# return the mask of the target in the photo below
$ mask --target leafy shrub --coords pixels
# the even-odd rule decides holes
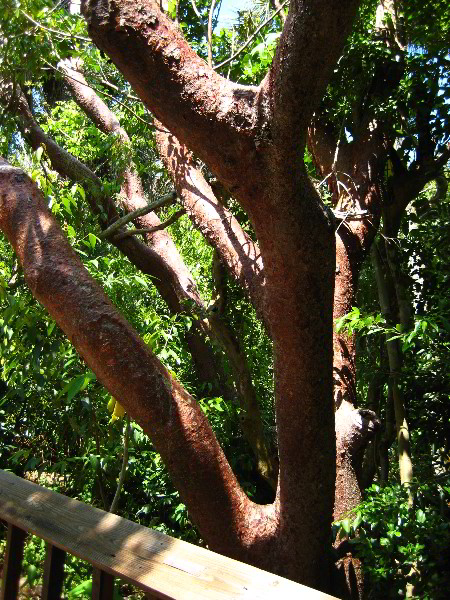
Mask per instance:
[[[448,597],[450,586],[450,527],[449,516],[450,486],[433,482],[415,487],[415,499],[413,508],[408,506],[408,491],[405,486],[393,485],[382,488],[373,484],[366,492],[365,501],[353,511],[347,518],[335,523],[334,530],[341,538],[347,537],[355,553],[362,561],[364,571],[368,579],[370,598],[397,598],[404,594],[407,584],[413,584],[415,597],[425,600],[443,600]]]

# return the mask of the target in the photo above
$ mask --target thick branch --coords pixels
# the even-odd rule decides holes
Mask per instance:
[[[398,175],[394,174],[390,182],[390,187],[392,196],[390,204],[383,207],[383,211],[390,224],[391,231],[390,236],[396,237],[407,206],[418,196],[427,183],[440,176],[443,164],[450,158],[450,151],[444,151],[440,157],[428,164],[417,169],[410,169],[405,172]]]
[[[18,117],[23,134],[34,150],[41,146],[43,146],[52,163],[52,167],[63,176],[68,176],[74,181],[81,183],[94,198],[103,196],[101,180],[86,166],[62,148],[39,127],[30,109],[26,98],[19,86],[3,82],[0,87],[0,100],[10,113]],[[104,198],[105,204],[94,202],[92,207],[98,214],[101,205],[105,213],[104,220],[114,220],[118,215],[113,203],[110,199]]]
[[[35,151],[40,145],[44,147],[54,169],[61,175],[82,184],[87,192],[86,196],[91,208],[98,218],[102,228],[106,228],[109,223],[118,219],[119,215],[112,199],[104,194],[101,180],[86,166],[61,147],[41,129],[35,120],[30,110],[26,99],[20,88],[16,87],[15,94],[12,98],[12,88],[4,86],[2,90],[3,94],[1,99],[6,100],[10,111],[18,116],[25,136]],[[171,262],[166,260],[164,255],[140,242],[134,237],[126,239],[112,241],[142,272],[153,276],[160,292],[173,311],[180,311],[187,294],[189,299],[197,302],[199,297],[194,288],[190,284],[191,279],[179,277],[177,271],[172,268]]]
[[[219,252],[222,262],[227,268],[232,277],[236,279],[248,293],[259,314],[263,316],[263,286],[264,280],[262,259],[257,245],[242,229],[238,221],[222,203],[218,201],[210,186],[194,163],[192,155],[187,148],[180,143],[175,136],[158,131],[155,136],[161,157],[174,182],[181,201],[192,221],[214,248]]]
[[[338,0],[291,0],[288,16],[277,50],[273,65],[263,85],[265,91],[269,94],[273,116],[273,133],[275,145],[290,153],[294,151],[301,157],[306,128],[323,95],[327,83],[349,32],[359,4],[359,0],[353,0],[343,3]]]
[[[266,535],[277,522],[265,519],[271,509],[253,505],[238,484],[199,405],[168,372],[137,334],[118,312],[82,265],[47,208],[43,195],[22,171],[1,160],[0,167],[0,226],[12,244],[23,267],[26,280],[33,294],[47,309],[103,384],[151,438],[157,450],[161,455],[194,520],[199,524],[203,536],[219,551],[231,555],[244,557],[243,545],[248,548],[256,538]]]
[[[138,4],[133,0],[118,1],[112,0],[106,4],[93,0],[83,0],[82,10],[88,24],[89,33],[96,44],[107,53],[131,84],[140,98],[151,111],[182,143],[186,143],[230,188],[240,183],[240,173],[245,173],[245,166],[255,155],[255,146],[251,134],[255,125],[254,105],[258,89],[234,84],[219,75],[211,68],[188,46],[179,29],[161,11],[156,0],[141,0]]]
[[[161,225],[159,218],[153,213],[146,214],[147,205],[139,177],[130,161],[124,171],[124,184],[121,189],[125,197],[124,202],[129,211],[143,205],[142,215],[138,220],[140,232],[147,230],[148,241],[171,266],[181,282],[186,284],[186,299],[193,299],[202,313],[204,308],[193,281],[180,256],[171,238]],[[273,482],[276,478],[274,465],[270,465],[269,453],[263,435],[262,423],[246,359],[237,346],[229,343],[234,337],[228,331],[227,326],[211,319],[207,325],[218,340],[222,348],[229,357],[232,365],[238,395],[242,409],[251,416],[252,420],[259,423],[256,435],[247,436],[256,456],[258,466],[265,465],[262,474]],[[129,144],[129,137],[113,113],[86,83],[84,77],[80,72],[81,65],[73,60],[74,69],[66,62],[60,64],[67,75],[66,80],[76,101],[103,131],[118,135],[123,144]],[[208,195],[208,199],[211,203],[210,214],[216,205],[223,209],[218,203],[203,177],[193,165],[193,162],[189,154],[190,180],[182,176],[177,187],[187,200],[186,209],[190,199],[192,204],[192,189],[199,219],[196,224],[203,233],[211,224],[211,218],[207,208],[203,208],[195,194],[199,184],[203,184],[203,189]],[[182,158],[172,149],[165,154],[170,154],[172,170],[183,171],[186,166]],[[246,247],[253,242],[242,231],[237,221],[228,213],[228,217],[233,223],[232,231],[236,231],[240,238],[236,242],[236,246],[243,238]],[[218,231],[231,248],[226,231],[219,231],[222,221],[212,226],[212,231]],[[126,232],[117,236],[118,241],[128,234]],[[115,223],[106,230],[110,232],[116,227]],[[166,139],[167,135],[160,131],[159,135]],[[244,433],[248,434],[249,428],[244,427]],[[233,360],[237,353],[240,360]],[[252,443],[257,436],[257,443]],[[259,296],[261,306],[261,289]],[[224,336],[224,332],[228,332],[228,336]],[[245,379],[246,385],[241,383]]]

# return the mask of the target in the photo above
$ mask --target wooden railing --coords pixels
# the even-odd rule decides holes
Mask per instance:
[[[113,598],[114,576],[126,581],[145,592],[148,598],[188,600],[264,599],[333,600],[330,596],[280,577],[166,535],[54,492],[0,469],[0,518],[8,523],[8,536],[3,568],[3,574],[0,600],[15,600],[18,596],[23,550],[27,531],[47,541],[41,598],[45,600],[58,600],[62,595],[65,555],[69,553],[93,565],[92,599],[109,600]]]

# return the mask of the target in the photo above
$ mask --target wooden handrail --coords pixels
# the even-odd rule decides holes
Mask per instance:
[[[17,597],[17,588],[24,537],[23,532],[30,532],[47,541],[47,553],[44,570],[43,598],[60,598],[62,582],[62,567],[66,551],[94,565],[93,598],[112,598],[112,577],[116,576],[131,583],[154,598],[185,600],[219,600],[244,598],[254,600],[276,599],[333,600],[331,596],[205,549],[171,537],[62,495],[20,478],[8,472],[0,470],[0,518],[8,522],[9,531],[2,586],[1,600],[12,600]]]

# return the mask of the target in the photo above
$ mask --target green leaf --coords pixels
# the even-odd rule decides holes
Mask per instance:
[[[177,3],[175,0],[170,0],[168,4],[168,12],[171,18],[174,19],[175,19],[176,15],[176,11]]]
[[[92,592],[92,579],[89,579],[84,581],[74,588],[68,593],[68,597],[71,598],[76,598],[85,595],[90,595]]]
[[[90,233],[88,235],[90,246],[91,244],[92,249],[94,249],[97,241],[97,237],[94,234]]]
[[[36,151],[35,154],[35,155],[37,162],[40,162],[43,152],[44,149],[43,146],[39,146]]]
[[[352,523],[352,527],[355,531],[358,528],[362,521],[362,516],[360,512],[358,512],[355,518]]]
[[[90,382],[96,379],[95,373],[89,372],[79,376],[70,381],[64,388],[61,393],[64,394],[67,390],[67,398],[69,402],[75,397],[75,395],[84,390]]]
[[[134,277],[135,281],[142,285],[143,286],[147,288],[148,288],[148,282],[142,277],[138,275],[135,275]]]
[[[70,202],[69,198],[65,197],[62,200],[62,204],[63,204],[66,210],[66,212],[72,216]]]
[[[84,201],[86,197],[85,191],[83,187],[79,184],[78,183],[77,188],[79,193],[83,200]]]
[[[347,517],[347,519],[345,519],[340,522],[341,528],[346,534],[349,534],[351,529],[350,521]]]
[[[95,455],[91,454],[89,457],[90,462],[91,466],[94,471],[97,469],[98,463],[98,457]]]
[[[38,575],[38,571],[36,566],[32,564],[31,563],[28,567],[27,572],[27,582],[29,586],[33,586],[34,582]]]
[[[416,512],[416,519],[418,523],[424,523],[426,520],[426,516],[425,512],[421,509],[418,509]]]

